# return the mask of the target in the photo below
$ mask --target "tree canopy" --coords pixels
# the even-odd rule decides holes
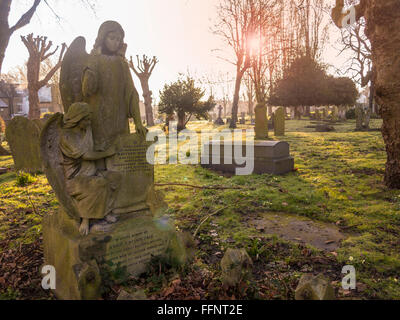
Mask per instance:
[[[198,119],[208,119],[208,112],[212,110],[215,106],[214,98],[210,96],[207,101],[201,101],[205,95],[205,91],[198,87],[196,87],[194,79],[188,76],[185,80],[181,79],[171,84],[166,84],[160,94],[159,112],[164,114],[171,115],[175,113],[178,115],[178,130],[183,130],[186,126],[187,122],[194,116]]]
[[[310,106],[333,105],[341,106],[344,105],[351,105],[355,103],[357,98],[358,92],[354,83],[350,78],[335,78],[327,74],[323,66],[309,56],[303,56],[294,60],[290,66],[284,70],[282,79],[278,80],[269,99],[269,103],[273,105],[290,106],[296,107],[299,106]]]
[[[336,78],[331,76],[327,78],[327,82],[328,90],[327,103],[328,105],[345,106],[355,105],[358,95],[358,91],[354,82],[354,81],[347,77]]]

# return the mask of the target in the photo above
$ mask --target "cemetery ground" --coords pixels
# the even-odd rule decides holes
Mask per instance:
[[[151,271],[145,276],[135,279],[125,279],[123,271],[117,269],[110,275],[120,283],[104,289],[104,299],[115,299],[122,291],[140,293],[151,299],[292,299],[302,273],[322,273],[332,281],[338,299],[400,299],[400,286],[397,278],[400,267],[400,191],[389,190],[382,184],[386,158],[379,120],[372,120],[372,130],[368,132],[354,132],[355,122],[350,120],[336,125],[337,132],[319,133],[309,127],[310,121],[286,121],[287,135],[278,139],[290,143],[291,153],[294,157],[296,170],[284,176],[259,175],[243,176],[228,176],[196,166],[180,165],[157,165],[155,170],[157,189],[162,192],[178,229],[195,235],[195,259],[188,267],[176,269],[165,261],[153,261]],[[14,172],[12,157],[0,157],[0,166],[10,170],[0,176],[0,299],[55,299],[52,294],[41,289],[42,244],[41,225],[42,217],[58,210],[58,202],[44,175],[32,176]],[[221,284],[220,262],[226,248],[246,248],[253,261],[252,273],[235,288],[224,288]],[[357,290],[346,291],[341,288],[342,268],[346,265],[353,265],[357,273]],[[205,122],[192,122],[188,128],[199,130],[212,126]],[[251,129],[251,125],[239,127]],[[270,138],[278,140],[270,133]]]

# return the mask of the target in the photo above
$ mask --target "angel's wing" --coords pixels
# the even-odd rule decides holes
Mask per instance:
[[[61,205],[65,210],[68,215],[75,219],[79,219],[79,213],[72,199],[66,190],[67,190],[65,177],[62,162],[63,164],[63,156],[59,147],[60,142],[60,138],[63,116],[61,113],[57,113],[48,120],[41,133],[40,140],[40,150],[45,172],[49,183],[53,189]]]
[[[61,66],[60,83],[60,90],[65,114],[71,105],[76,102],[83,102],[82,87],[82,75],[88,61],[89,56],[86,50],[86,41],[84,37],[77,37],[72,43],[66,53]]]

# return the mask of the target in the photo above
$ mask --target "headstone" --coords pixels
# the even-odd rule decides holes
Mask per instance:
[[[221,279],[223,285],[229,287],[233,287],[237,286],[240,282],[248,280],[251,276],[251,268],[253,263],[250,257],[245,249],[234,249],[228,248],[224,256],[221,261],[221,266],[222,274]]]
[[[48,120],[41,133],[40,150],[48,180],[56,195],[61,207],[58,213],[47,216],[43,219],[44,264],[54,266],[56,270],[56,288],[54,292],[57,298],[71,300],[101,299],[101,288],[107,283],[120,280],[115,278],[116,274],[126,277],[139,275],[147,271],[151,258],[161,257],[173,265],[179,266],[187,261],[186,249],[167,214],[167,206],[154,189],[154,177],[153,154],[147,154],[151,145],[145,138],[146,130],[141,123],[138,94],[129,75],[130,71],[121,51],[125,48],[122,40],[119,48],[107,42],[105,36],[111,32],[118,33],[123,40],[124,32],[118,22],[108,21],[101,26],[94,50],[91,55],[86,54],[83,38],[77,38],[69,48],[64,58],[60,83],[65,114],[57,114]],[[136,126],[136,133],[130,135],[128,113],[120,110],[130,110]],[[109,88],[102,85],[95,91],[92,87],[110,80],[114,79]],[[89,103],[81,102],[80,90],[86,91]],[[110,121],[109,117],[113,117],[112,124],[100,126],[101,118]],[[128,92],[132,99],[123,99]],[[114,103],[103,107],[105,101]],[[109,55],[102,55],[106,48]]]
[[[339,119],[339,110],[337,106],[334,106],[332,110],[331,118],[332,122],[337,122]]]
[[[246,119],[245,118],[246,114],[243,112],[241,113],[241,117],[240,124],[242,125],[246,124]]]
[[[218,109],[219,111],[218,117],[216,121],[214,123],[217,125],[222,126],[220,125],[225,125],[225,124],[222,118],[222,113],[223,107],[220,105]]]
[[[254,167],[253,174],[262,174],[266,173],[276,175],[280,175],[288,173],[294,170],[294,158],[290,156],[289,144],[287,142],[271,141],[256,141],[254,144],[254,155],[246,161],[254,161]],[[204,145],[204,150],[208,152],[208,158],[206,153],[202,155],[201,163],[202,167],[224,172],[232,173],[236,173],[236,169],[245,167],[247,164],[238,164],[234,158],[234,145],[232,141],[210,141]],[[231,150],[232,159],[228,159],[228,163],[225,163],[225,155],[224,153],[226,148]],[[244,141],[242,148],[242,156],[246,158],[246,145]],[[219,159],[218,163],[213,163],[213,158],[217,158],[219,154]],[[217,152],[220,151],[214,155],[214,152]]]
[[[284,136],[285,134],[285,112],[283,107],[281,107],[277,110],[275,111],[274,118],[274,130],[275,136]]]
[[[369,107],[365,105],[361,104],[357,104],[355,108],[356,120],[356,131],[359,131],[368,130],[371,116],[371,111]]]
[[[322,274],[315,276],[308,274],[304,274],[301,278],[295,292],[295,300],[335,300],[335,295],[334,290],[329,281],[329,279],[325,278]]]
[[[10,147],[14,162],[14,166],[15,170],[33,173],[43,172],[43,167],[40,155],[40,150],[39,143],[40,135],[43,124],[41,120],[32,121],[24,117],[14,117],[9,123],[6,129],[6,138]]]
[[[346,107],[341,107],[339,110],[339,117],[340,121],[344,121],[348,120],[346,118]]]
[[[266,114],[267,110],[265,104],[257,104],[255,108],[255,139],[258,140],[264,140],[268,138],[268,122]]]

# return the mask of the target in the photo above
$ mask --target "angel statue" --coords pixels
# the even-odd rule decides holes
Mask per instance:
[[[147,147],[146,136],[147,130],[142,124],[139,106],[139,96],[132,79],[129,66],[124,56],[126,49],[124,42],[124,31],[118,22],[108,21],[101,25],[94,47],[90,55],[86,51],[86,40],[82,37],[77,37],[70,46],[63,60],[60,78],[60,88],[65,114],[57,114],[47,121],[41,135],[41,153],[45,168],[46,175],[65,213],[76,222],[80,232],[84,236],[104,222],[112,225],[119,216],[149,208],[148,200],[153,189],[154,179],[154,167],[140,162],[141,157],[147,157],[142,147]],[[136,128],[136,134],[130,134],[129,118],[133,118]],[[127,169],[117,161],[127,162],[130,167]],[[135,152],[129,151],[125,157],[123,151],[132,148]]]
[[[141,137],[145,138],[147,131],[141,121],[139,105],[139,95],[134,85],[128,63],[125,58],[125,53],[127,46],[124,42],[125,33],[120,24],[114,21],[106,21],[101,26],[94,47],[90,55],[86,54],[86,42],[84,38],[80,37],[74,40],[65,56],[61,71],[61,91],[65,113],[73,102],[85,102],[89,104],[92,115],[92,126],[95,151],[106,151],[120,135],[129,134],[129,118],[133,118],[136,127],[136,131]]]

